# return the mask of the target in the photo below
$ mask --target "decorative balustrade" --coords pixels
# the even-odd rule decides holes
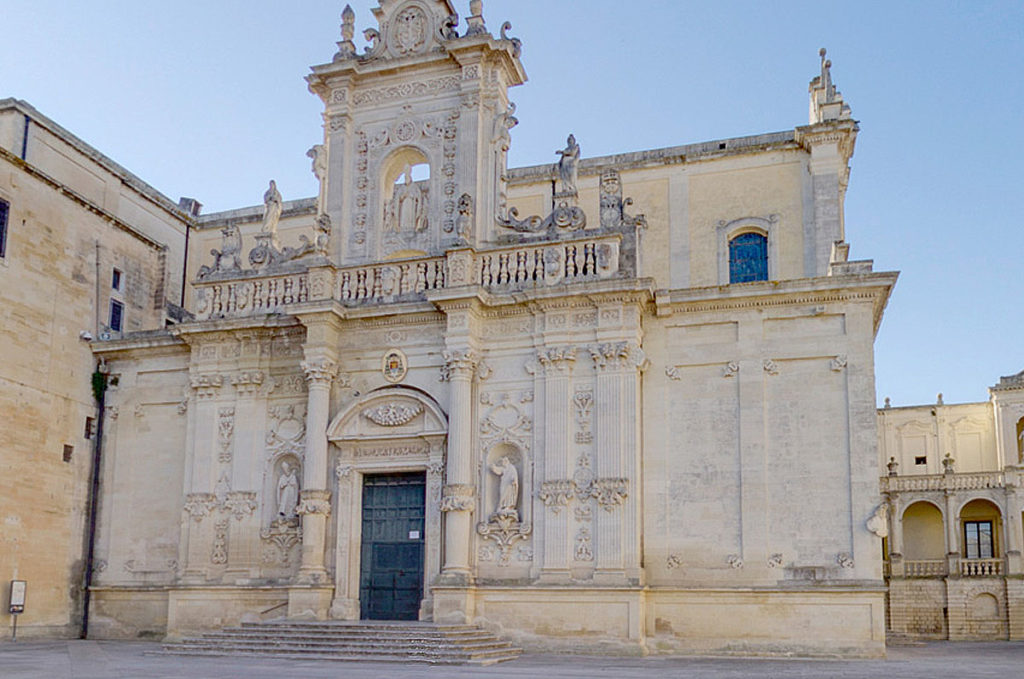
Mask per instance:
[[[309,301],[335,299],[346,305],[374,304],[423,299],[428,291],[467,285],[478,285],[489,289],[514,290],[610,278],[620,274],[620,235],[606,235],[562,241],[531,243],[476,252],[468,248],[451,250],[442,257],[427,257],[339,268],[328,265],[315,266],[307,270],[277,271],[271,269],[230,272],[225,275],[213,274],[194,282],[196,318],[200,320],[240,317],[270,313],[286,313],[288,306]]]
[[[197,282],[195,286],[195,316],[201,320],[234,317],[276,312],[285,306],[310,300],[310,285],[308,271],[278,275]]]
[[[421,294],[426,291],[445,288],[446,279],[446,260],[442,257],[386,263],[340,269],[337,275],[337,283],[336,298],[344,302],[381,302],[392,301],[398,298]]]
[[[476,254],[476,265],[474,269],[474,282],[485,287],[505,286],[522,288],[612,277],[619,271],[619,238],[606,236],[548,243],[524,245],[513,248],[486,251]]]
[[[995,576],[1002,575],[1004,571],[1004,564],[1003,559],[999,558],[993,559],[960,559],[960,574],[963,576]]]
[[[975,490],[1005,487],[1005,477],[1004,472],[983,472],[906,476],[887,476],[881,478],[881,491],[886,492],[940,491],[945,490]]]
[[[903,572],[906,577],[920,577],[943,576],[947,574],[947,562],[943,559],[935,560],[903,560]]]

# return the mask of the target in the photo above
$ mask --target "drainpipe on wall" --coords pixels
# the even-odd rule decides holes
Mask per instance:
[[[98,409],[96,429],[94,436],[93,456],[91,461],[87,519],[85,541],[85,559],[83,583],[83,606],[80,639],[88,639],[88,630],[92,580],[94,565],[95,542],[97,527],[101,462],[104,431],[105,407],[105,394],[108,384],[108,377],[104,361],[100,359],[92,376],[92,390]]]
[[[22,144],[20,157],[22,161],[27,161],[27,150],[31,118],[25,113],[24,118]]]

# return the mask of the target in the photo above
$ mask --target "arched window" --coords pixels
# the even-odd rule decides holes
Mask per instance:
[[[738,283],[768,280],[768,241],[767,236],[753,232],[749,232],[738,235],[729,241],[729,283]]]

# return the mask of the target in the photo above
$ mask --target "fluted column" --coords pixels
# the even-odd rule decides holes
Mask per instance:
[[[471,574],[469,557],[472,534],[472,512],[475,506],[476,487],[473,483],[472,426],[472,391],[473,379],[478,362],[475,352],[465,349],[444,352],[445,363],[441,378],[450,382],[450,404],[447,457],[447,482],[442,491],[441,509],[445,516],[445,552],[442,578],[449,583],[468,582]]]
[[[303,466],[303,480],[297,512],[302,518],[302,538],[300,580],[311,583],[326,582],[325,551],[326,520],[330,510],[330,492],[328,488],[328,445],[326,433],[329,422],[330,389],[337,369],[335,362],[325,358],[313,358],[302,363],[308,385],[305,452]]]
[[[543,523],[544,549],[540,577],[545,580],[559,582],[568,580],[570,576],[571,539],[570,532],[570,511],[568,507],[576,491],[571,483],[569,438],[573,429],[570,422],[571,379],[576,359],[577,347],[569,346],[538,351],[538,362],[544,377],[544,466],[546,481],[542,483],[540,497],[547,507]]]

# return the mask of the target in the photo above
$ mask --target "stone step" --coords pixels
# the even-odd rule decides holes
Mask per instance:
[[[447,657],[434,657],[399,655],[381,655],[370,657],[361,654],[355,655],[308,653],[271,652],[267,653],[244,652],[235,652],[219,649],[210,651],[198,650],[181,651],[172,649],[155,652],[147,652],[147,654],[170,656],[250,657],[260,657],[289,660],[328,660],[338,662],[387,662],[418,663],[438,665],[477,665],[484,666],[518,659],[521,649],[513,649],[503,655],[495,655],[479,658],[462,659]]]
[[[247,623],[164,645],[160,655],[241,655],[286,658],[383,661],[410,661],[440,664],[489,664],[515,659],[522,651],[473,625],[439,625],[421,622],[303,622],[282,620],[258,623]]]
[[[446,634],[436,634],[409,632],[368,633],[354,630],[268,630],[261,628],[246,629],[228,628],[218,632],[210,632],[218,636],[255,637],[286,639],[298,637],[304,637],[322,639],[371,639],[376,641],[391,640],[400,641],[404,639],[422,639],[440,642],[447,641],[460,642],[481,639],[489,639],[493,636],[479,630]]]
[[[218,643],[240,645],[252,645],[276,647],[289,645],[333,649],[373,649],[384,648],[390,651],[431,649],[456,652],[509,647],[508,643],[493,639],[485,639],[456,644],[417,640],[410,640],[399,643],[382,644],[371,640],[344,640],[301,638],[286,639],[262,637],[257,638],[210,634],[202,637],[184,639],[176,644],[188,646],[207,645]]]

